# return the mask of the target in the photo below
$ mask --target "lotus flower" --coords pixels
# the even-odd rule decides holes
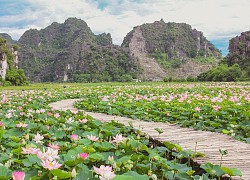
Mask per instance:
[[[56,118],[59,118],[61,116],[59,115],[61,114],[58,113],[54,114],[55,119]]]
[[[80,155],[80,156],[83,160],[87,159],[88,155],[87,153],[82,153],[78,155]]]
[[[116,176],[112,170],[112,167],[111,166],[107,166],[101,165],[100,168],[95,167],[95,166],[93,167],[96,174],[101,175],[99,176],[100,180],[110,180],[114,178]]]
[[[117,134],[114,138],[113,136],[113,141],[111,142],[114,142],[118,144],[119,143],[121,142],[126,138],[122,137],[122,134]]]
[[[89,140],[94,141],[98,141],[100,139],[98,137],[94,136],[91,134],[90,136],[88,135],[86,136]]]
[[[40,141],[44,139],[44,137],[38,133],[34,136],[33,142],[34,141],[39,144],[42,144],[42,141]]]
[[[5,94],[3,94],[2,97],[2,103],[6,103],[7,102],[7,98]]]
[[[13,172],[12,176],[13,180],[24,180],[25,176],[25,172],[20,171],[17,171]]]
[[[77,141],[78,139],[78,135],[77,134],[73,134],[72,133],[71,138],[73,141]]]
[[[51,170],[60,168],[62,165],[63,164],[59,164],[56,160],[52,161],[46,160],[42,160],[41,165],[46,169]]]

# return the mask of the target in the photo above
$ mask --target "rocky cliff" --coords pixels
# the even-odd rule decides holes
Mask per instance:
[[[118,81],[123,80],[125,77],[136,78],[137,66],[135,62],[131,57],[126,49],[113,45],[111,35],[109,34],[103,33],[99,35],[95,35],[83,20],[72,18],[68,18],[63,24],[53,23],[49,26],[39,31],[34,29],[29,30],[25,32],[18,42],[21,48],[19,53],[20,65],[25,70],[26,74],[31,81],[41,82],[48,81],[74,81],[85,82],[108,81]]]
[[[250,74],[250,31],[245,31],[247,32],[242,32],[241,35],[237,36],[233,38],[229,41],[229,48],[228,46],[229,54],[224,58],[223,62],[227,64],[229,66],[233,66],[234,64],[238,64],[240,67],[243,73],[242,77],[246,80],[249,80]]]
[[[16,68],[18,68],[18,46],[14,43],[17,43],[11,37],[11,36],[5,33],[0,33],[0,76],[3,80],[4,79],[6,78],[6,74],[9,67],[12,66]]]
[[[142,70],[138,78],[141,79],[157,81],[162,80],[166,75],[166,74],[162,68],[160,66],[155,59],[149,58],[147,55],[146,43],[146,39],[143,37],[142,30],[139,28],[141,27],[138,27],[134,29],[132,36],[128,45],[128,47],[130,51],[130,55],[138,59],[138,61]]]
[[[7,56],[5,52],[0,52],[0,77],[5,80],[6,75],[8,67]]]
[[[132,31],[128,33],[123,42],[121,47],[128,47],[132,56],[136,57],[139,61],[140,66],[142,70],[141,78],[149,80],[159,80],[166,76],[171,76],[180,78],[184,78],[188,76],[196,76],[205,71],[209,70],[212,66],[211,59],[213,59],[215,64],[217,60],[221,58],[221,54],[219,50],[204,37],[202,32],[192,29],[190,25],[182,23],[165,23],[163,20],[152,23],[144,24],[140,26],[134,27]],[[206,58],[210,59],[206,62]],[[195,59],[195,61],[191,60]]]

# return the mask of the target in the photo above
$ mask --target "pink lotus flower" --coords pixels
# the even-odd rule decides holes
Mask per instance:
[[[52,112],[47,112],[48,117],[49,116],[52,116]]]
[[[117,134],[114,138],[113,136],[113,141],[111,142],[114,142],[118,144],[119,143],[121,142],[126,138],[122,137],[122,134]]]
[[[88,155],[87,153],[82,153],[78,155],[84,160],[87,159]]]
[[[25,176],[25,172],[20,171],[16,171],[12,173],[12,176],[13,180],[24,180]]]
[[[42,159],[41,164],[45,169],[51,170],[60,168],[62,165],[63,164],[59,164],[56,160],[52,161],[47,160],[43,160]]]
[[[196,107],[195,110],[195,111],[200,112],[201,111],[200,107]]]
[[[2,97],[2,101],[0,102],[5,103],[7,102],[7,98],[5,94],[3,94]]]
[[[20,153],[25,154],[37,154],[40,150],[36,148],[28,147],[30,148],[23,148],[22,146],[22,152]]]
[[[81,119],[83,120],[79,120],[79,122],[84,124],[85,123],[89,120],[85,119]]]
[[[77,114],[78,112],[78,110],[72,110],[70,111],[74,114]]]
[[[19,113],[21,117],[22,116],[24,115],[24,112],[21,112]]]
[[[18,124],[16,124],[16,127],[20,128],[21,127],[27,127],[29,125],[21,122]]]
[[[212,106],[216,112],[217,111],[222,108],[219,106]]]
[[[111,166],[107,166],[101,165],[100,168],[95,167],[95,166],[93,167],[96,174],[101,175],[99,176],[100,180],[110,180],[114,178],[116,176],[112,170],[112,167]]]
[[[49,124],[48,126],[47,124],[46,129],[49,130],[50,128]]]
[[[89,140],[94,141],[98,141],[100,139],[98,137],[94,136],[91,134],[90,136],[88,135],[86,136]]]
[[[77,141],[78,139],[78,135],[77,134],[73,134],[72,133],[71,138],[73,141]]]
[[[22,108],[22,106],[18,106],[18,110],[21,110]]]
[[[238,102],[239,100],[239,98],[237,96],[233,96],[228,99],[232,102]]]
[[[46,111],[44,109],[40,109],[40,113],[44,113]]]
[[[50,142],[48,146],[53,149],[55,150],[59,150],[60,148],[61,147],[57,144],[52,144]]]
[[[106,96],[101,99],[101,100],[105,102],[108,102],[109,101],[108,97],[109,99],[108,95],[106,98]]]
[[[0,127],[3,127],[4,125],[4,123],[2,122],[0,122]]]
[[[44,148],[43,151],[38,151],[37,156],[39,159],[43,160],[47,160],[52,161],[56,159],[57,159],[61,158],[58,156],[58,150],[55,150],[49,147],[48,146],[47,152]]]
[[[54,114],[55,119],[56,118],[59,118],[61,116],[59,115],[61,114],[58,113]]]
[[[11,115],[13,114],[9,113],[4,116],[9,119],[13,116]]]
[[[38,133],[34,136],[33,141],[34,141],[39,144],[42,144],[44,142],[40,141],[44,139],[44,136],[43,136]]]

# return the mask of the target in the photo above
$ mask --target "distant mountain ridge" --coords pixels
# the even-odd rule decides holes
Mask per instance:
[[[14,40],[13,40],[11,36],[9,34],[5,33],[0,33],[0,38],[5,39],[8,44],[14,44],[18,42]]]
[[[95,35],[84,21],[76,18],[70,18],[61,24],[55,22],[44,29],[39,30],[31,29],[25,32],[18,41],[20,48],[18,53],[19,59],[19,66],[24,69],[29,80],[36,82],[57,81],[97,82],[100,81],[128,81],[134,79],[150,80],[155,81],[161,80],[167,76],[175,78],[185,78],[189,76],[193,77],[212,68],[221,57],[220,51],[203,36],[202,32],[192,29],[190,25],[182,23],[165,23],[163,20],[134,27],[126,36],[121,46],[114,45],[112,42],[111,34],[105,33]]]

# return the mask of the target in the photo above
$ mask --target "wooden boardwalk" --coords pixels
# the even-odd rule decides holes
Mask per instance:
[[[205,157],[195,158],[195,162],[199,164],[203,164],[209,162],[220,165],[220,156],[219,149],[228,150],[228,154],[223,157],[222,165],[228,167],[241,169],[243,176],[241,177],[233,177],[233,179],[246,180],[250,180],[250,144],[238,141],[229,136],[222,134],[213,132],[201,131],[194,130],[189,128],[185,128],[169,124],[169,123],[152,122],[148,122],[136,120],[133,120],[129,118],[103,114],[104,113],[85,112],[96,119],[107,121],[115,120],[128,126],[128,122],[132,121],[134,128],[139,129],[147,134],[153,138],[162,141],[167,141],[178,144],[185,150],[190,150],[194,151],[197,141],[197,146],[196,148],[197,152],[205,153]],[[57,110],[78,110],[73,107],[73,103],[78,99],[67,99],[69,100],[64,100],[49,104],[50,106]],[[160,128],[164,131],[158,139],[158,133],[154,128]]]

